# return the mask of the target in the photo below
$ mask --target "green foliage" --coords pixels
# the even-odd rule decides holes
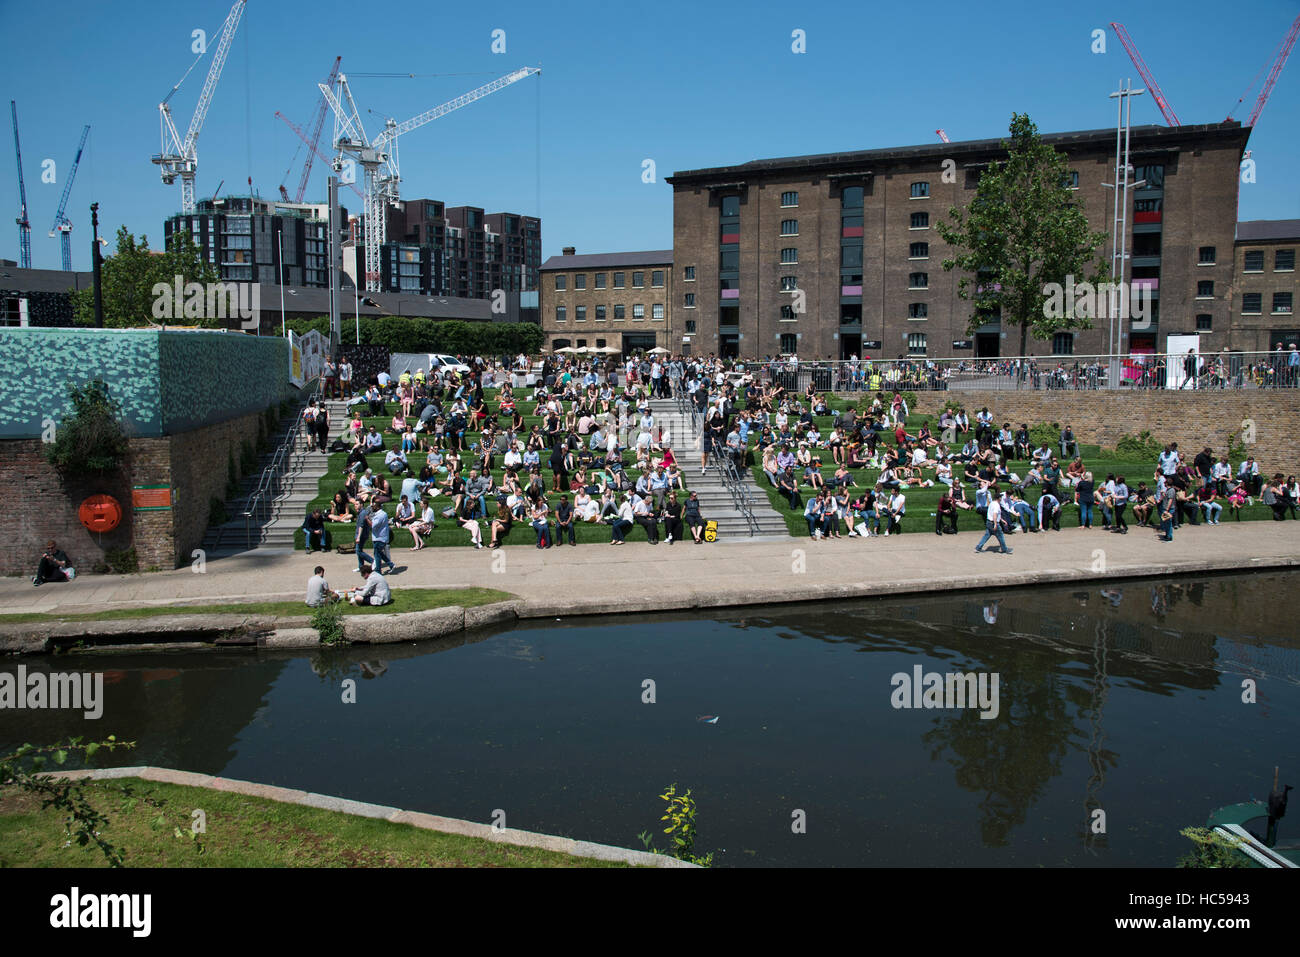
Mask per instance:
[[[364,318],[361,322],[361,343],[365,345],[381,345],[391,352],[422,353],[432,352],[469,355],[534,354],[540,349],[545,338],[539,325],[531,323],[500,323],[391,316]],[[287,327],[300,335],[315,329],[328,338],[330,331],[328,316],[290,321]],[[345,334],[345,342],[352,342],[353,338]]]
[[[103,474],[116,471],[126,459],[129,449],[127,435],[120,419],[120,406],[109,394],[107,385],[101,380],[94,379],[81,386],[68,382],[67,389],[72,408],[55,431],[55,441],[47,446],[46,457],[51,464],[66,474],[82,473]]]
[[[911,391],[906,391],[902,393],[902,397],[909,410],[915,409],[918,400],[915,392]]]
[[[935,223],[943,240],[958,250],[954,258],[943,260],[944,271],[961,270],[957,295],[973,304],[966,334],[973,336],[977,327],[999,315],[1005,324],[1020,326],[1020,356],[1025,354],[1028,333],[1041,340],[1071,328],[1091,328],[1091,320],[1064,309],[1062,316],[1046,316],[1044,286],[1050,282],[1065,285],[1067,275],[1093,283],[1107,279],[1108,267],[1096,252],[1105,245],[1106,233],[1091,231],[1083,208],[1065,182],[1069,173],[1066,156],[1042,141],[1028,115],[1013,114],[1009,129],[1011,139],[1002,141],[1009,154],[1007,160],[992,164],[979,179],[974,199],[966,209],[951,207],[948,220]]]
[[[323,645],[330,645],[341,644],[345,642],[343,623],[343,611],[340,602],[330,602],[314,610],[311,619],[311,626],[317,630],[320,636],[320,640]]]
[[[139,565],[136,550],[134,546],[124,549],[108,549],[103,556],[110,572],[117,574],[134,574],[139,572]]]
[[[112,734],[104,741],[82,743],[81,738],[73,738],[65,743],[41,747],[25,744],[0,759],[0,794],[7,788],[13,788],[42,798],[42,811],[51,807],[66,813],[65,825],[68,837],[82,847],[93,844],[101,850],[112,867],[124,866],[123,853],[103,838],[102,833],[110,821],[105,815],[90,804],[78,783],[67,779],[54,779],[42,776],[51,757],[57,765],[64,765],[71,750],[81,752],[87,761],[100,749],[133,748],[136,742],[119,742]]]
[[[666,802],[665,812],[660,820],[669,824],[662,833],[671,836],[673,846],[670,853],[677,858],[706,868],[712,865],[713,853],[701,856],[694,853],[697,829],[696,824],[698,809],[689,789],[682,794],[677,794],[677,786],[674,782],[660,798]],[[637,836],[647,850],[656,854],[663,853],[654,846],[652,836],[647,832],[642,832]]]
[[[1222,835],[1212,829],[1199,827],[1188,827],[1179,832],[1194,844],[1192,852],[1178,859],[1176,866],[1180,868],[1244,868],[1250,866],[1245,854],[1237,850],[1239,843],[1236,839]]]
[[[1149,430],[1143,430],[1136,436],[1125,435],[1118,440],[1116,447],[1117,454],[1121,457],[1154,462],[1163,450],[1163,444],[1153,437]]]
[[[945,402],[943,406],[943,410],[955,413],[963,407],[963,403],[957,400],[952,400],[950,399]],[[909,402],[909,408],[913,407]]]
[[[1057,448],[1060,438],[1061,429],[1058,423],[1037,422],[1029,430],[1032,446],[1036,449],[1045,444],[1050,448]]]
[[[144,327],[157,324],[153,316],[154,288],[159,282],[172,289],[178,274],[184,283],[219,283],[220,276],[215,266],[202,258],[201,252],[188,233],[177,233],[171,248],[159,255],[151,251],[146,237],[142,235],[138,241],[124,226],[117,231],[117,252],[103,261],[101,276],[104,322],[106,328]],[[94,325],[93,287],[70,292],[76,325]],[[166,320],[167,324],[218,327],[225,325],[218,319],[178,318]]]
[[[229,516],[226,509],[224,501],[219,497],[213,496],[210,500],[208,524],[211,528],[222,525],[229,521]]]

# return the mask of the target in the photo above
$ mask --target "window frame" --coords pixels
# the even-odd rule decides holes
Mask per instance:
[[[910,185],[910,192],[909,199],[926,199],[930,198],[929,181],[913,181]]]
[[[914,273],[909,273],[908,280],[908,290],[924,290],[929,289],[928,282],[928,272],[916,272]],[[915,281],[917,277],[922,277],[922,283],[918,285]]]
[[[1256,250],[1243,250],[1243,265],[1242,270],[1243,274],[1255,274],[1264,272],[1264,264],[1265,258],[1263,249]],[[1250,257],[1258,255],[1258,266],[1252,269]]]
[[[780,230],[780,237],[793,237],[799,235],[798,219],[787,219],[781,221]]]
[[[927,260],[930,258],[929,251],[929,242],[913,242],[909,244],[909,261]],[[922,249],[921,253],[917,254],[918,246]]]
[[[1197,283],[1197,290],[1195,299],[1201,301],[1214,300],[1214,280],[1199,280]],[[1204,291],[1207,286],[1209,291]]]
[[[783,191],[781,195],[781,203],[780,208],[796,208],[799,206],[798,195],[798,190],[792,191]],[[793,197],[793,202],[786,202],[791,197]]]
[[[1295,249],[1291,248],[1289,249],[1274,249],[1275,254],[1273,268],[1273,272],[1282,272],[1287,273],[1295,271]],[[1278,264],[1284,254],[1289,254],[1290,258],[1290,266],[1279,266]]]
[[[575,282],[574,287],[574,291],[586,291],[586,273],[575,273],[574,278]]]
[[[1198,255],[1197,266],[1212,266],[1217,265],[1217,247],[1213,246],[1203,246],[1198,248]],[[1205,256],[1207,249],[1210,257],[1206,260]]]
[[[795,265],[799,264],[797,247],[786,247],[781,250],[781,256],[780,265]],[[786,259],[786,253],[792,253],[792,258]]]
[[[907,333],[907,354],[924,356],[928,354],[928,335],[925,333]]]
[[[1270,315],[1294,315],[1294,296],[1292,292],[1288,291],[1274,291],[1272,295],[1272,299]],[[1279,297],[1286,297],[1288,301],[1287,306],[1283,309],[1279,307]]]

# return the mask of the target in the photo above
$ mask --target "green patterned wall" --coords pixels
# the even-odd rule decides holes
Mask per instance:
[[[60,421],[68,408],[66,384],[100,378],[106,382],[134,435],[151,437],[187,431],[260,410],[296,393],[288,381],[289,361],[287,340],[234,333],[143,330],[40,328],[0,328],[0,438],[40,438],[45,420]]]

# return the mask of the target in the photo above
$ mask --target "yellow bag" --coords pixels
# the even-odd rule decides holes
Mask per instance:
[[[705,522],[705,530],[703,534],[704,540],[708,542],[716,542],[718,535],[718,524],[716,520],[710,520]]]

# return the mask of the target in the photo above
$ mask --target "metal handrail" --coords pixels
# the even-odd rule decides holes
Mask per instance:
[[[253,549],[252,532],[253,521],[256,516],[260,527],[271,520],[275,504],[283,486],[283,479],[298,448],[299,439],[304,437],[303,418],[304,403],[295,416],[295,420],[274,454],[270,463],[263,471],[255,488],[246,499],[243,514],[245,519],[246,549]],[[318,377],[307,385],[308,401],[322,398],[321,381]]]
[[[748,488],[738,467],[730,455],[726,453],[717,453],[715,457],[719,474],[736,510],[744,517],[750,536],[758,532],[758,523],[753,511]],[[702,437],[704,416],[687,396],[680,376],[675,376],[673,386],[679,412],[687,418],[691,426],[693,437]]]

